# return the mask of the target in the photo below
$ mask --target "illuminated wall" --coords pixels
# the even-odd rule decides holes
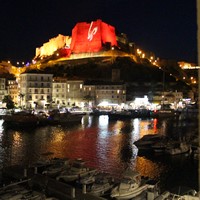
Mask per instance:
[[[98,52],[102,49],[102,44],[104,44],[108,42],[113,46],[117,46],[117,44],[115,32],[115,28],[99,20],[95,21],[90,22],[92,23],[81,22],[76,24],[72,31],[72,36],[71,49],[73,53]]]
[[[43,57],[52,55],[53,53],[59,49],[64,48],[66,46],[70,46],[71,42],[71,37],[67,36],[64,36],[60,34],[58,36],[49,40],[49,42],[43,44],[43,46],[39,48],[36,48],[36,57],[35,55],[36,59],[38,57]]]
[[[111,46],[117,46],[116,36],[115,32],[115,28],[114,27],[107,24],[103,22],[101,22],[101,29],[102,41],[103,43],[110,42],[111,44]]]

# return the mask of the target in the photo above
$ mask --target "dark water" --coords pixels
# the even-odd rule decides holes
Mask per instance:
[[[97,117],[87,115],[83,117],[81,124],[69,127],[55,126],[46,126],[23,130],[6,129],[0,125],[0,163],[2,167],[18,164],[30,165],[42,158],[46,157],[51,158],[56,157],[61,158],[65,157],[72,158],[84,158],[89,166],[94,167],[102,171],[111,173],[114,176],[120,177],[126,167],[130,167],[139,171],[142,176],[147,176],[153,179],[160,181],[161,189],[170,189],[177,186],[187,186],[198,190],[198,161],[187,155],[183,155],[171,156],[163,154],[157,155],[151,154],[140,155],[137,148],[132,143],[147,134],[160,133],[164,135],[168,134],[174,137],[182,136],[186,137],[196,131],[197,127],[196,123],[183,123],[173,120],[143,119],[134,119],[127,121],[109,121],[108,116],[104,115]]]

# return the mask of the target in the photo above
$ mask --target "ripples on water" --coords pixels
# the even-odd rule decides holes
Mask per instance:
[[[139,171],[142,176],[146,176],[160,181],[164,188],[165,187],[175,184],[181,184],[177,181],[181,180],[181,183],[189,184],[194,188],[197,184],[197,174],[194,170],[196,164],[184,155],[174,158],[164,155],[154,156],[152,155],[138,156],[138,149],[132,143],[147,134],[174,134],[178,129],[174,126],[172,121],[159,121],[156,119],[149,119],[145,120],[139,119],[134,119],[126,121],[109,121],[108,116],[103,115],[99,117],[89,116],[84,116],[82,120],[82,124],[70,127],[54,126],[46,126],[28,130],[21,130],[3,129],[3,126],[0,126],[0,165],[5,166],[20,164],[30,165],[38,160],[45,157],[50,158],[57,157],[61,158],[66,157],[73,159],[78,158],[82,158],[87,161],[88,165],[96,168],[102,171],[110,173],[115,176],[120,176],[126,167],[130,167]],[[176,181],[173,180],[174,177]]]

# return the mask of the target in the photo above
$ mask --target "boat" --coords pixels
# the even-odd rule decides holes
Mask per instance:
[[[143,181],[139,172],[128,169],[124,174],[121,180],[120,179],[120,183],[111,190],[111,197],[117,199],[123,199],[125,200],[134,198],[141,194],[148,189],[149,185],[145,183],[147,182],[145,181]]]
[[[11,126],[15,126],[26,127],[35,126],[37,125],[39,121],[38,122],[38,117],[32,113],[31,113],[27,111],[21,111],[13,113],[3,116],[4,123],[7,125]]]
[[[77,180],[77,183],[83,185],[87,185],[91,184],[95,182],[95,177],[92,173],[91,176],[89,173],[87,176],[81,177]]]
[[[158,118],[173,117],[177,114],[176,113],[174,109],[169,109],[171,108],[166,109],[168,108],[164,109],[165,108],[158,110],[156,111],[158,112],[154,113]]]
[[[64,158],[66,159],[55,159],[57,158],[50,160],[49,166],[47,166],[45,170],[41,173],[47,175],[51,177],[55,177],[61,173],[61,172],[70,168],[70,159]]]
[[[132,119],[133,117],[133,116],[132,112],[125,110],[121,111],[113,111],[108,114],[109,118],[109,120],[119,120]]]
[[[86,166],[86,162],[81,159],[75,159],[77,160],[73,161],[72,166],[71,165],[70,169],[63,171],[56,177],[56,180],[60,180],[66,182],[72,182],[77,180],[83,177],[90,175],[94,175],[97,171],[96,169],[93,169]]]
[[[190,153],[191,149],[191,146],[185,142],[181,142],[174,145],[171,145],[167,146],[165,151],[167,154],[174,155],[186,153]]]
[[[68,112],[64,112],[66,113],[57,113],[51,114],[48,118],[48,122],[51,124],[58,124],[65,125],[74,124],[81,123],[81,122],[83,115],[70,113]]]
[[[88,193],[89,193],[96,196],[102,196],[109,192],[113,187],[114,185],[114,180],[111,176],[107,176],[109,175],[104,173],[100,173],[96,175],[95,176],[95,181],[91,186],[89,189]]]
[[[152,149],[152,145],[154,145],[156,143],[161,141],[162,139],[163,141],[163,136],[159,134],[149,134],[145,135],[140,139],[134,142],[133,144],[138,148],[140,152],[143,151],[151,151]]]
[[[166,149],[167,146],[165,142],[164,141],[161,141],[157,142],[151,146],[154,152],[157,153],[164,153]]]
[[[174,193],[169,191],[165,191],[156,198],[154,199],[157,200],[199,200],[200,198],[200,192],[195,192],[197,191],[192,189],[188,191],[181,194]]]

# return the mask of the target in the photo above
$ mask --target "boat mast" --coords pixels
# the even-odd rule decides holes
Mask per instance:
[[[197,0],[197,57],[198,67],[200,67],[200,0]],[[198,145],[200,149],[200,69],[198,69],[198,139],[199,143]],[[198,191],[200,191],[200,153],[198,153],[198,182],[199,186],[198,187]]]

